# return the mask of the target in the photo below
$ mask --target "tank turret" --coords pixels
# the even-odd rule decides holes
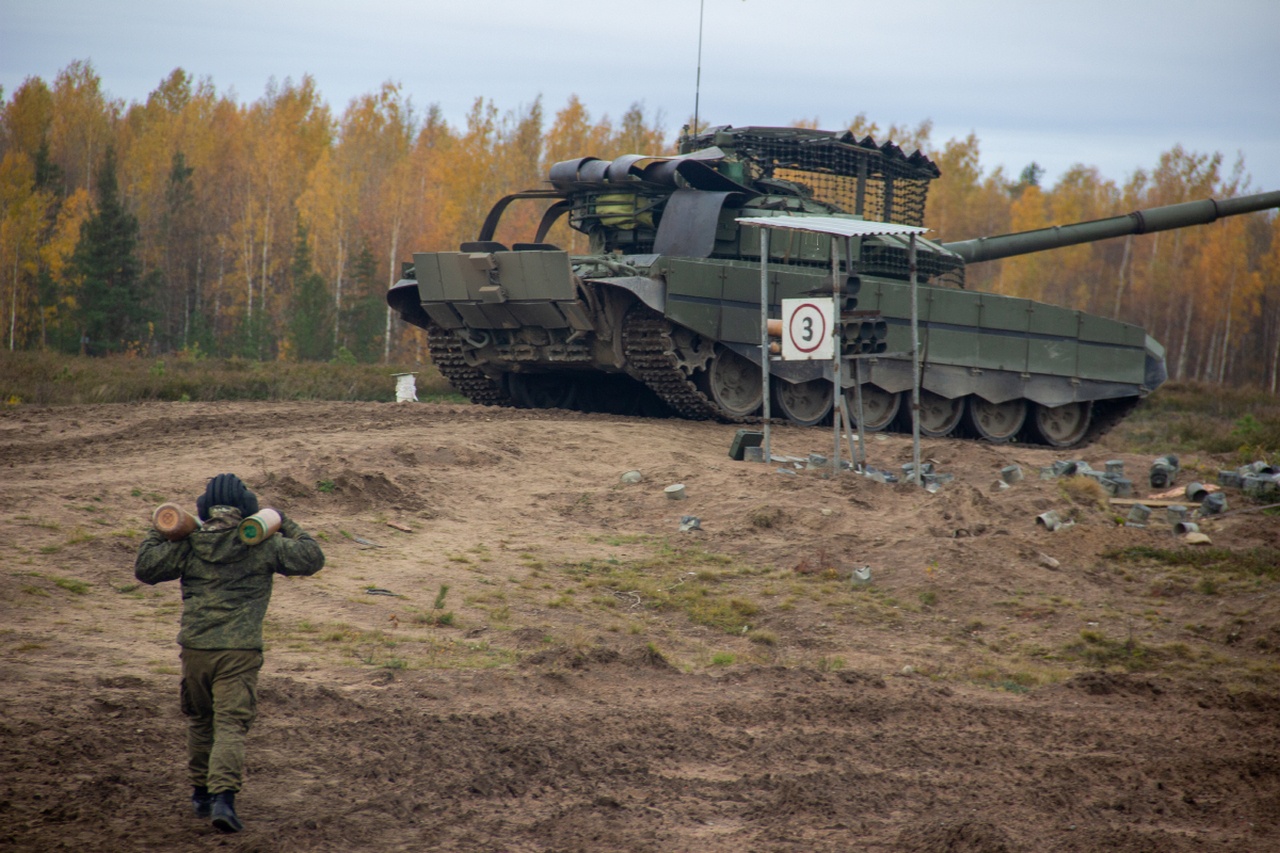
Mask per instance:
[[[760,229],[741,225],[738,219],[819,214],[921,227],[936,165],[924,154],[848,134],[796,128],[718,127],[680,141],[680,155],[572,159],[552,166],[547,186],[498,199],[476,238],[453,251],[417,253],[386,298],[404,320],[426,329],[433,362],[458,390],[479,404],[579,409],[735,421],[758,416],[763,400],[760,335]],[[1217,218],[1280,206],[1280,192],[1180,204],[1087,223],[951,243],[917,239],[922,359],[920,429],[926,435],[975,437],[997,442],[1019,439],[1066,447],[1092,439],[1165,380],[1164,349],[1140,327],[1041,302],[963,289],[965,264],[1130,234],[1203,224]],[[906,241],[882,234],[852,239],[838,269],[846,307],[877,314],[886,351],[841,366],[841,394],[861,393],[864,430],[911,427],[905,398],[912,387],[909,266]],[[831,293],[831,236],[788,230],[769,240],[769,313],[778,318],[783,298]],[[830,362],[771,363],[771,414],[806,426],[829,418],[835,396]],[[513,204],[541,204],[542,216],[529,241],[505,245],[494,240],[502,214]],[[587,254],[572,255],[547,241],[556,223],[565,219],[590,242]]]

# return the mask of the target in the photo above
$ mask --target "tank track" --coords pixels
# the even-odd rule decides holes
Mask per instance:
[[[427,328],[429,350],[433,363],[451,385],[474,403],[492,406],[513,406],[512,398],[500,385],[479,369],[466,363],[461,344],[454,335],[433,322]]]
[[[623,346],[630,374],[642,382],[682,418],[694,420],[715,420],[727,423],[742,423],[745,419],[729,417],[685,375],[678,365],[672,325],[666,318],[643,305],[636,304],[625,314],[622,330]],[[453,334],[434,323],[427,328],[429,349],[433,362],[450,384],[474,403],[491,406],[515,406],[515,401],[501,385],[478,368],[467,363],[463,354],[463,347]],[[1095,402],[1092,421],[1085,436],[1074,447],[1085,447],[1100,440],[1127,416],[1141,399],[1135,398]],[[1032,429],[1026,429],[1020,439],[1023,443],[1038,446],[1047,446],[1040,442]],[[888,431],[910,433],[910,427],[896,422]],[[973,438],[958,431],[953,438]]]
[[[1082,447],[1090,445],[1100,440],[1112,429],[1125,419],[1128,415],[1141,401],[1141,397],[1130,397],[1109,401],[1095,401],[1093,408],[1093,419],[1084,437],[1073,447]]]
[[[672,335],[672,326],[667,318],[638,303],[630,308],[624,318],[622,332],[623,345],[629,372],[652,390],[681,417],[694,420],[716,420],[737,423],[738,419],[726,416],[717,405],[698,389],[679,367]]]

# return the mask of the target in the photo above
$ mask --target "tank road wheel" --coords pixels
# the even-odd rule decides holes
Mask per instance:
[[[708,392],[717,406],[730,418],[745,418],[760,409],[763,398],[761,368],[727,348],[719,347],[704,376]]]
[[[965,409],[963,397],[951,399],[922,389],[920,393],[920,434],[932,438],[943,437],[952,433],[960,423]]]
[[[1014,438],[1024,425],[1027,413],[1027,405],[1025,400],[1017,399],[995,404],[975,395],[968,398],[968,410],[969,422],[979,437],[996,444],[1006,443]]]
[[[832,383],[824,379],[816,379],[805,382],[792,383],[776,379],[773,386],[774,397],[783,414],[792,422],[801,426],[814,426],[824,420],[832,409]]]
[[[1082,440],[1089,428],[1092,412],[1092,403],[1088,401],[1070,403],[1055,407],[1048,407],[1036,404],[1033,421],[1040,440],[1053,447],[1068,447],[1076,444]]]
[[[575,386],[573,381],[562,376],[551,374],[536,374],[510,373],[508,377],[508,385],[511,396],[517,407],[533,409],[562,408],[566,409],[573,408]]]
[[[900,411],[902,394],[888,392],[874,385],[865,382],[862,386],[863,420],[862,428],[866,431],[873,432],[882,431],[892,423]],[[849,406],[848,410],[855,424],[858,419],[856,389],[851,387],[844,392]]]

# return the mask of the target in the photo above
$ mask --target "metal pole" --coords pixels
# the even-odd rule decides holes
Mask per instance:
[[[854,359],[854,370],[858,436],[859,445],[855,462],[861,463],[865,471],[866,454],[865,445],[864,410],[862,387],[862,359]]]
[[[770,429],[770,373],[769,366],[770,354],[768,328],[769,291],[768,284],[768,264],[770,228],[760,226],[761,262],[761,289],[760,300],[761,322],[761,356],[763,420],[763,434],[764,462],[768,464],[771,460]]]
[[[909,278],[911,289],[911,322],[913,373],[912,403],[913,419],[913,472],[918,484],[923,488],[924,484],[921,472],[920,429],[920,347],[918,321],[917,247],[916,234],[912,232],[909,239]]]
[[[839,277],[839,267],[838,240],[833,233],[830,237],[833,310],[833,327],[832,331],[833,353],[833,407],[832,411],[834,439],[834,451],[831,463],[833,477],[840,472],[841,444],[841,408],[838,404],[841,395],[842,327],[840,320]]]
[[[695,87],[695,112],[693,126],[693,135],[696,136],[698,131],[700,89],[700,81],[703,23],[705,0],[700,0],[698,41],[697,62],[697,67]]]
[[[863,396],[862,391],[862,359],[856,357],[853,362],[854,368],[854,379],[857,414],[857,425],[859,445],[855,456],[852,446],[852,436],[850,437],[851,451],[851,459],[864,470],[866,461]],[[848,237],[846,241],[846,271],[849,276],[854,275],[852,244],[852,238]],[[847,405],[844,410],[848,420]]]

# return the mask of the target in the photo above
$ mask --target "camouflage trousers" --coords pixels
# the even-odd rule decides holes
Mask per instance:
[[[181,711],[189,718],[188,738],[189,778],[194,787],[207,787],[211,793],[235,792],[241,789],[244,761],[245,737],[256,716],[258,674],[263,662],[263,654],[257,650],[204,650],[183,648],[182,653]]]

